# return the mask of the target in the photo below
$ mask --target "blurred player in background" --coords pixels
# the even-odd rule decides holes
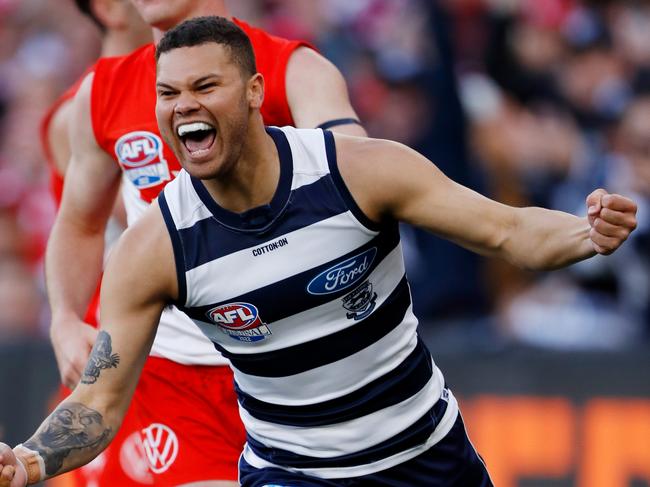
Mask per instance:
[[[80,86],[74,109],[72,159],[67,174],[63,202],[52,233],[46,260],[49,293],[54,329],[65,329],[67,334],[84,329],[83,312],[101,272],[105,227],[122,180],[122,188],[129,225],[135,221],[181,168],[175,156],[161,141],[155,117],[155,74],[154,45],[150,44],[125,57],[102,59]],[[211,485],[233,485],[237,475],[237,461],[244,439],[227,361],[214,351],[214,347],[187,318],[174,307],[169,307],[162,316],[158,334],[135,396],[134,407],[143,428],[144,446],[157,484],[176,485],[202,481],[215,481]],[[350,104],[345,82],[337,69],[304,42],[279,39],[235,19],[251,39],[259,61],[258,66],[267,81],[262,114],[267,125],[320,126],[357,135],[365,135]],[[154,39],[185,19],[207,14],[229,16],[224,2],[212,0],[178,0],[171,2],[136,0],[134,4],[143,18],[154,28]],[[88,354],[87,347],[75,348],[75,357],[68,357],[68,378],[76,383],[81,371],[71,364],[84,362]]]
[[[151,483],[151,478],[141,446],[138,428],[131,414],[127,414],[114,444],[91,465],[78,470],[63,478],[56,480],[56,485],[71,486],[147,485]],[[151,31],[128,0],[76,0],[77,7],[97,25],[102,35],[100,57],[124,55],[151,41]],[[43,120],[41,128],[41,140],[48,164],[52,191],[56,204],[60,205],[66,172],[71,154],[69,137],[72,112],[72,101],[84,76],[94,70],[94,65],[87,69],[86,73],[58,99],[50,109]],[[52,323],[51,338],[62,380],[61,397],[65,397],[74,388],[85,365],[84,355],[90,352],[97,334],[99,294],[99,283],[81,325],[74,329]],[[114,213],[116,229],[125,227],[124,211],[118,198]]]

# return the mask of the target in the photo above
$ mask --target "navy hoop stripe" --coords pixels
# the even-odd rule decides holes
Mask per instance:
[[[215,347],[241,372],[260,377],[285,377],[301,373],[342,359],[356,353],[382,338],[395,328],[402,320],[411,303],[407,282],[404,277],[395,290],[387,300],[369,316],[355,325],[333,334],[302,344],[284,348],[280,350],[250,354],[237,354],[229,352],[225,347],[215,343]]]
[[[403,401],[420,391],[431,378],[433,372],[430,354],[420,339],[418,344],[411,354],[396,368],[388,374],[347,395],[315,405],[296,406],[278,405],[261,401],[243,392],[235,383],[235,388],[241,406],[250,414],[260,420],[298,427],[319,426],[338,423],[358,418]]]

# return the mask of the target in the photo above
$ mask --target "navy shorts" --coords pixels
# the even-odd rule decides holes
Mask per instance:
[[[342,479],[322,479],[274,468],[266,468],[258,469],[251,466],[241,456],[239,466],[241,487],[417,487],[494,487],[484,464],[468,438],[460,413],[454,425],[442,440],[418,456],[397,466],[372,474],[358,477]]]

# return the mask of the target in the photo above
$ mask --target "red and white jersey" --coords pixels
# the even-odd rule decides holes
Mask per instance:
[[[93,129],[97,142],[120,166],[123,172],[122,191],[129,225],[133,224],[167,184],[176,177],[181,167],[173,153],[162,141],[155,116],[156,93],[155,86],[155,45],[149,44],[127,56],[102,59],[96,64],[91,97],[91,106]],[[285,88],[286,67],[290,56],[298,47],[310,45],[301,41],[291,41],[270,35],[235,18],[234,22],[246,32],[250,39],[256,56],[257,69],[265,78],[265,97],[261,111],[266,125],[293,125]],[[197,364],[214,365],[227,363],[215,350],[212,344],[187,317],[174,307],[164,309],[151,353],[183,364]]]

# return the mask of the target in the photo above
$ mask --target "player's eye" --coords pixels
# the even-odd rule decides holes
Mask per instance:
[[[216,86],[216,84],[214,83],[208,83],[200,85],[197,87],[197,91],[204,92],[208,91],[212,88]]]
[[[158,96],[161,97],[168,97],[172,96],[177,92],[170,90],[158,90]]]

